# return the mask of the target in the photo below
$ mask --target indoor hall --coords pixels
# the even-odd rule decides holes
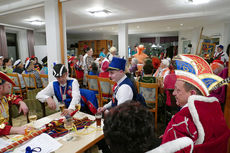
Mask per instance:
[[[115,56],[124,57],[129,65],[126,67],[131,67],[132,63],[132,59],[137,52],[139,45],[144,45],[143,53],[152,58],[155,57],[161,58],[172,57],[178,54],[193,54],[198,55],[208,60],[212,58],[219,45],[223,45],[223,51],[227,52],[228,45],[230,44],[230,32],[229,1],[207,0],[202,1],[192,0],[178,0],[171,2],[165,0],[157,1],[117,0],[59,0],[0,0],[0,19],[1,47],[0,56],[13,58],[12,63],[19,59],[25,64],[26,57],[38,57],[38,63],[43,64],[42,59],[47,55],[47,76],[48,82],[55,80],[53,73],[54,62],[64,64],[70,73],[70,77],[77,78],[81,88],[89,90],[90,83],[84,81],[85,75],[71,66],[72,60],[80,61],[80,55],[84,55],[87,47],[93,49],[93,59],[96,60],[104,47],[106,56],[109,55],[111,47],[115,47],[117,52]],[[167,98],[162,83],[162,77],[157,77],[155,83],[158,83],[157,96],[158,102],[157,106],[158,110],[154,117],[157,125],[157,136],[163,134],[168,122],[178,108],[169,109],[165,106]],[[111,99],[112,89],[108,87],[109,97],[103,97],[100,83],[98,77],[94,83],[98,88],[94,95],[97,97],[98,107],[102,106]],[[13,125],[19,126],[27,123],[27,118],[21,114],[18,118],[17,110],[13,119]],[[143,62],[138,61],[138,71],[133,73],[135,80],[139,80],[138,76],[142,73]],[[40,111],[44,106],[36,102],[36,108],[39,113],[38,118],[44,117],[44,112]],[[222,107],[227,108],[224,112],[228,123],[228,97]],[[36,95],[42,88],[28,94],[34,100]],[[57,111],[50,111],[45,105],[46,115],[47,116]],[[139,92],[144,92],[140,90],[140,84],[136,82]],[[98,59],[100,67],[97,69],[102,70],[101,61]],[[175,100],[172,95],[169,99]],[[145,94],[146,98],[151,95]]]

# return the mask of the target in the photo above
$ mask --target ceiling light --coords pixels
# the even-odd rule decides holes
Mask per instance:
[[[182,22],[180,25],[181,26],[183,26]]]
[[[89,11],[90,13],[96,17],[106,17],[112,13],[113,12],[103,9],[101,10]]]
[[[46,23],[40,20],[34,20],[29,22],[33,25],[40,26],[45,24]]]
[[[137,26],[137,29],[141,28],[139,27],[141,26]]]
[[[194,4],[198,5],[196,4],[202,4],[207,3],[211,0],[186,0],[190,3]]]

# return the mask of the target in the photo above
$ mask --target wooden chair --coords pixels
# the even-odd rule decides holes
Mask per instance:
[[[34,74],[22,74],[23,79],[25,83],[26,89],[28,92],[28,89],[37,89],[36,79]]]
[[[148,106],[149,110],[155,114],[155,129],[157,129],[157,120],[158,104],[158,84],[156,83],[146,83],[138,82],[137,84],[137,88],[139,93],[142,94],[145,99],[146,105]]]
[[[98,86],[98,76],[94,75],[86,75],[88,87],[89,90],[96,91],[94,92],[98,94],[95,94],[99,101],[99,105],[100,103],[99,89]]]
[[[104,103],[104,102],[108,102],[109,98],[110,100],[112,96],[112,92],[111,83],[110,84],[111,80],[108,78],[106,78],[98,77],[99,92],[100,100],[101,100],[99,104],[99,107],[102,107]]]
[[[16,86],[15,86],[12,88],[13,92],[11,93],[20,94],[21,97],[26,98],[26,87],[24,88],[22,88],[21,83],[21,81],[24,81],[22,77],[21,79],[22,79],[20,82],[19,74],[17,73],[8,73],[10,74],[6,74],[11,77],[14,82]]]
[[[42,83],[42,88],[45,88],[48,84],[49,83],[48,80],[48,75],[46,74],[40,74],[40,76]]]

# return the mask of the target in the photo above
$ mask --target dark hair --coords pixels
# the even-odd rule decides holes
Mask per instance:
[[[185,92],[186,90],[187,92],[191,90],[195,90],[196,91],[196,95],[203,95],[200,90],[199,90],[193,85],[189,83],[185,82],[184,83]]]
[[[96,63],[94,61],[92,64],[92,72],[95,74],[99,73],[98,72],[98,67]]]
[[[153,67],[152,63],[146,63],[143,67],[144,74],[152,74],[153,72]]]
[[[6,63],[7,63],[11,60],[8,58],[4,58],[3,63],[3,69],[7,68],[6,67]]]
[[[110,149],[113,153],[143,153],[152,149],[157,145],[153,142],[157,141],[155,136],[154,129],[154,120],[153,113],[143,106],[138,102],[128,101],[111,109],[110,112],[105,115],[104,124],[103,130],[106,142],[109,145]]]

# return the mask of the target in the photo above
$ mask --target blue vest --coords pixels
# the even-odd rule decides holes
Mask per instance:
[[[62,98],[62,94],[64,95],[66,95],[66,99],[64,101],[66,108],[68,108],[72,99],[72,86],[73,80],[67,80],[67,83],[65,87],[61,87],[62,93],[61,95],[60,86],[60,85],[58,81],[54,81],[53,84],[54,93],[58,101],[58,102],[62,102]],[[66,92],[65,90],[66,87]]]
[[[118,100],[116,98],[116,94],[118,90],[121,85],[126,84],[130,86],[132,90],[133,94],[133,96],[132,100],[136,100],[137,91],[131,80],[127,77],[127,78],[120,83],[116,88],[113,94],[112,107],[117,106],[117,105]]]

